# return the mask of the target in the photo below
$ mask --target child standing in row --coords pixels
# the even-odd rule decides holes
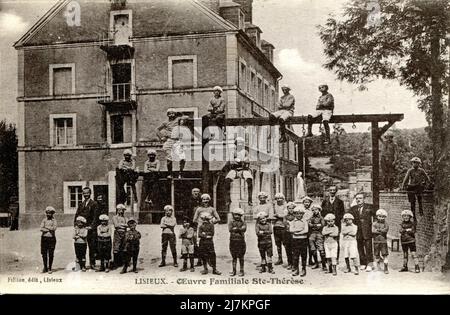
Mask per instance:
[[[285,230],[283,238],[285,247],[288,265],[287,266],[287,270],[291,270],[293,265],[293,253],[292,248],[293,236],[290,230],[290,226],[294,219],[295,219],[294,212],[295,207],[296,209],[296,204],[292,202],[287,203],[287,213],[284,219],[285,226]]]
[[[113,244],[113,250],[114,268],[117,268],[123,265],[124,260],[123,253],[125,245],[125,235],[127,227],[127,222],[125,217],[125,213],[126,207],[122,204],[118,204],[116,207],[116,215],[113,216],[114,233]]]
[[[387,212],[383,209],[376,210],[376,215],[377,219],[373,222],[372,227],[372,231],[374,247],[374,256],[377,261],[378,269],[381,270],[381,260],[384,264],[384,273],[387,274],[389,273],[388,268],[388,255],[387,234],[389,230],[389,226],[385,220],[387,216]]]
[[[337,274],[337,267],[336,269],[337,261],[337,251],[338,247],[337,238],[339,234],[339,230],[335,223],[335,216],[329,212],[325,217],[326,226],[323,228],[322,233],[325,239],[324,241],[324,245],[326,258],[328,262],[329,268],[329,273],[333,273],[335,277]]]
[[[75,271],[82,269],[82,272],[86,272],[86,259],[87,241],[87,237],[88,231],[85,226],[87,220],[82,216],[78,216],[76,219],[73,236],[74,242],[74,246],[76,258],[76,266],[72,269]]]
[[[273,233],[278,255],[278,259],[275,263],[275,265],[283,265],[282,253],[283,245],[283,240],[285,232],[285,226],[284,217],[286,216],[287,210],[286,206],[285,197],[282,193],[276,193],[275,198],[276,202],[274,206],[274,214]]]
[[[54,256],[54,252],[56,245],[56,239],[55,232],[57,228],[57,222],[54,216],[55,210],[52,206],[47,206],[45,212],[46,216],[41,223],[40,228],[41,234],[41,254],[43,259],[43,263],[44,267],[42,272],[52,274],[52,267]]]
[[[267,202],[268,198],[268,196],[266,192],[262,191],[260,192],[259,192],[257,196],[259,201],[259,205],[254,206],[253,218],[257,220],[258,219],[258,215],[260,212],[264,212],[267,214],[268,218],[273,218],[273,206],[272,204]]]
[[[173,266],[178,267],[177,261],[176,244],[176,236],[174,230],[176,223],[176,219],[173,213],[173,206],[169,205],[164,206],[165,216],[161,218],[160,226],[162,230],[161,241],[162,248],[161,257],[161,262],[159,267],[163,267],[166,266],[166,258],[167,248],[169,244],[173,259]]]
[[[202,222],[199,228],[199,235],[200,239],[199,246],[199,250],[202,257],[202,261],[204,269],[201,274],[205,275],[209,272],[207,266],[209,262],[213,269],[212,273],[215,275],[221,275],[221,272],[218,271],[216,267],[216,257],[213,238],[214,236],[214,223],[210,222],[213,218],[211,214],[207,212],[202,212],[200,216]]]
[[[273,232],[272,225],[267,219],[267,216],[265,212],[260,212],[258,215],[258,219],[255,226],[255,229],[258,240],[258,248],[260,253],[261,259],[261,268],[260,273],[263,273],[267,271],[272,274],[274,273],[273,269],[272,260],[273,253],[272,242],[272,236]]]
[[[312,205],[312,215],[309,221],[309,232],[310,230],[309,239],[310,253],[315,259],[315,266],[312,267],[312,269],[319,269],[319,261],[318,256],[320,255],[321,258],[322,268],[326,272],[326,261],[324,247],[323,239],[322,230],[324,226],[324,220],[321,214],[322,209],[320,205]]]
[[[400,237],[401,243],[404,259],[403,267],[400,272],[408,272],[408,251],[410,251],[414,261],[415,267],[415,272],[419,273],[420,271],[418,258],[416,254],[416,250],[415,233],[416,229],[415,222],[413,219],[414,216],[412,211],[408,210],[403,210],[401,213],[402,218],[402,222],[400,228]]]
[[[344,221],[341,232],[343,237],[342,246],[347,269],[343,272],[347,273],[351,272],[350,259],[352,260],[355,269],[354,274],[357,275],[359,274],[358,257],[358,253],[356,237],[358,227],[353,223],[354,218],[352,214],[346,212],[343,217]]]
[[[232,259],[232,271],[229,276],[236,276],[237,262],[239,258],[240,269],[239,276],[244,276],[244,257],[246,250],[245,234],[247,226],[243,218],[244,210],[238,208],[232,210],[232,218],[228,224],[230,235],[230,242],[229,246]]]
[[[109,262],[111,258],[111,249],[112,245],[111,236],[111,231],[109,225],[109,218],[107,214],[103,214],[98,217],[101,223],[97,228],[98,253],[97,259],[100,259],[101,262],[100,267],[97,271],[101,272],[102,271],[109,272]],[[105,261],[106,263],[106,269],[105,266]]]
[[[137,223],[134,218],[130,218],[127,222],[128,228],[125,235],[125,248],[124,246],[125,262],[122,271],[119,273],[123,274],[126,273],[132,259],[133,267],[132,271],[137,274],[137,264],[140,247],[140,242],[141,236],[140,232],[136,230]]]
[[[305,211],[302,209],[295,208],[294,213],[294,219],[290,225],[290,231],[292,235],[293,269],[294,271],[292,275],[297,277],[299,274],[299,256],[301,256],[302,264],[302,270],[301,277],[304,277],[306,274],[307,252],[308,240],[308,224],[303,218]]]
[[[179,271],[183,272],[187,270],[187,262],[189,258],[190,264],[190,271],[193,272],[195,271],[194,264],[194,253],[195,231],[191,224],[190,220],[187,216],[183,220],[183,227],[181,228],[179,237],[182,241],[181,242],[181,253],[183,260],[183,266]]]

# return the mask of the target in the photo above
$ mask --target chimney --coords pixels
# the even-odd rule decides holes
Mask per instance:
[[[199,0],[199,2],[211,10],[218,14],[219,14],[220,6],[220,0]]]
[[[233,0],[233,2],[234,2],[241,5],[241,9],[244,11],[245,15],[245,21],[248,22],[252,23],[252,8],[253,0]]]

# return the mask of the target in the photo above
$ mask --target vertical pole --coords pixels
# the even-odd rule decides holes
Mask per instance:
[[[210,184],[209,163],[209,150],[207,150],[208,139],[205,139],[206,132],[204,131],[206,130],[208,125],[208,121],[206,117],[203,117],[202,120],[202,174],[202,193],[211,193],[210,188],[211,188],[209,182]]]
[[[372,132],[371,138],[372,136],[372,183],[373,201],[373,205],[375,210],[379,209],[379,144],[379,140],[378,134],[379,136],[378,122],[372,122],[371,130]]]

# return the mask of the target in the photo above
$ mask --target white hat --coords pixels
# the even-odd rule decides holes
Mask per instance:
[[[50,212],[55,213],[56,212],[55,208],[51,206],[47,206],[45,210],[45,212]]]
[[[173,211],[173,207],[171,205],[167,205],[164,207],[164,211],[168,211],[169,210]]]
[[[311,207],[312,209],[316,209],[315,208],[320,210],[321,212],[322,210],[322,209],[321,205],[317,204],[313,204]]]
[[[415,162],[422,163],[420,158],[418,157],[413,157],[411,160],[411,162]]]
[[[266,213],[262,211],[258,213],[257,216],[259,219],[268,217],[267,213]]]
[[[376,211],[376,215],[378,216],[382,216],[387,217],[387,211],[383,209],[380,209]]]
[[[303,214],[305,213],[305,209],[304,209],[300,207],[296,207],[293,211],[295,213],[303,213]]]
[[[324,218],[325,221],[333,220],[335,219],[335,215],[331,213],[328,213]]]
[[[291,90],[290,86],[286,85],[288,84],[283,84],[281,88],[282,89],[286,89]]]
[[[125,205],[121,204],[117,204],[116,207],[116,209],[121,209],[126,210],[126,209]]]
[[[411,216],[409,217],[413,217],[413,214],[411,210],[404,210],[401,212],[401,216],[406,215]]]
[[[99,220],[102,221],[109,221],[109,216],[105,214],[103,214],[99,216]]]
[[[168,108],[170,109],[167,109],[166,113],[168,114],[169,113],[175,113],[175,110],[172,108]]]
[[[87,222],[85,218],[83,216],[79,216],[76,218],[76,222],[77,221],[85,223]]]
[[[223,90],[220,86],[214,86],[213,90],[216,91],[220,91],[222,94]]]
[[[203,194],[201,195],[201,199],[207,198],[208,200],[212,200],[211,199],[210,195],[205,193],[206,194]]]
[[[147,151],[147,155],[153,154],[156,155],[157,154],[156,150],[152,149],[148,149]]]
[[[350,219],[354,220],[354,216],[350,213],[345,213],[343,217],[344,221],[346,219]]]
[[[313,199],[308,196],[304,196],[306,197],[303,197],[302,202],[303,204],[306,200],[310,200],[308,201],[313,202]]]
[[[244,216],[244,210],[240,208],[236,208],[232,210],[231,213],[233,214],[237,214],[242,216],[243,214]]]
[[[293,202],[288,202],[286,206],[288,208],[293,206],[296,207],[297,205]]]
[[[266,192],[262,191],[258,193],[257,196],[258,198],[263,197],[268,198],[268,194]]]
[[[132,151],[130,149],[126,149],[123,151],[123,155],[132,155]]]
[[[276,193],[274,197],[275,199],[279,199],[280,198],[285,199],[285,197],[283,193],[279,192],[280,193]]]

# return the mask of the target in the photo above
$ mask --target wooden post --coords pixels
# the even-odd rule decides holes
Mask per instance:
[[[202,193],[206,193],[211,194],[210,180],[209,159],[209,154],[208,150],[205,150],[206,145],[207,146],[209,139],[205,139],[205,131],[207,128],[209,123],[206,117],[203,117],[202,120],[202,154]]]
[[[371,125],[372,141],[372,183],[373,201],[373,205],[375,210],[379,209],[379,172],[380,167],[379,162],[379,140],[378,136],[379,132],[378,123],[373,121]]]

